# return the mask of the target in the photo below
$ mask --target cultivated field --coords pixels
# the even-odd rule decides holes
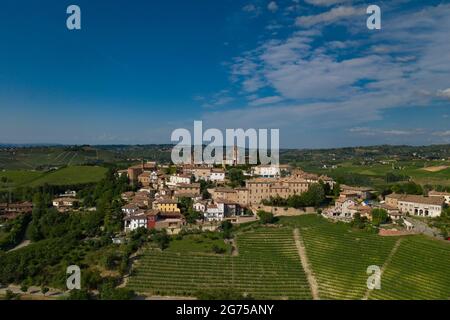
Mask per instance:
[[[381,290],[377,290],[372,292],[369,297],[371,299],[438,299],[446,300],[450,299],[450,275],[449,271],[450,261],[450,244],[438,241],[434,241],[418,236],[403,238],[397,251],[388,265],[382,279]]]
[[[38,171],[16,170],[8,171],[10,170],[0,171],[0,190],[24,186],[37,186],[45,184],[56,185],[71,185],[98,182],[103,178],[107,170],[106,168],[95,166],[71,166],[54,171],[46,172]],[[7,179],[5,182],[1,181],[3,176]]]
[[[307,256],[313,275],[317,282],[320,299],[450,299],[450,243],[433,240],[420,236],[394,237],[381,237],[377,235],[353,230],[346,224],[334,224],[316,215],[307,215],[298,217],[282,217],[278,223],[283,227],[261,227],[255,230],[243,231],[237,237],[239,256],[203,254],[188,252],[186,248],[179,252],[171,251],[147,251],[139,261],[135,268],[135,274],[131,278],[129,286],[139,292],[167,295],[193,295],[202,290],[230,288],[242,293],[246,292],[257,298],[292,299],[311,299],[311,291],[305,276],[293,238],[293,230],[297,227],[305,246]],[[381,280],[381,290],[367,291],[367,266],[378,265],[383,272]]]
[[[292,228],[262,228],[254,231],[250,231],[238,236],[239,256],[205,254],[182,252],[165,252],[149,251],[139,260],[137,268],[129,283],[129,287],[139,292],[144,292],[152,294],[189,296],[203,290],[220,289],[232,289],[237,292],[250,294],[256,298],[289,299],[311,299],[311,293],[303,271],[293,237]]]
[[[55,167],[81,165],[98,161],[111,162],[118,160],[115,154],[107,150],[95,149],[90,147],[76,148],[52,147],[36,147],[32,148],[20,148],[12,150],[0,150],[0,169],[15,170],[26,170],[39,169],[42,167]]]
[[[331,175],[354,174],[360,175],[368,178],[372,185],[383,184],[385,183],[385,178],[387,173],[393,173],[397,175],[402,175],[410,177],[415,182],[420,184],[443,185],[450,185],[450,165],[448,161],[433,161],[417,160],[415,161],[395,161],[390,164],[383,164],[379,163],[373,164],[360,165],[349,162],[343,162],[338,164],[337,168],[331,168],[325,169],[317,167],[310,163],[306,163],[302,166],[305,170],[318,173]]]

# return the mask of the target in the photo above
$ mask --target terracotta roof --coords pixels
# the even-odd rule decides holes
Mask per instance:
[[[437,205],[441,206],[444,202],[444,198],[442,197],[435,197],[437,196],[427,197],[419,195],[394,194],[390,194],[392,195],[388,195],[384,198],[393,198],[398,200],[398,201],[414,203],[424,204]]]

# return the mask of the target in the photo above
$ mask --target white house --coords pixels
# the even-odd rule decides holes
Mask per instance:
[[[135,214],[127,216],[124,219],[124,228],[126,232],[135,230],[141,227],[147,228],[147,216],[143,210],[142,212]]]
[[[398,208],[401,213],[407,213],[413,215],[427,217],[439,217],[442,212],[444,201],[444,197],[440,196],[436,196],[426,197],[419,195],[413,195],[395,194],[396,193],[385,196],[386,205],[387,204]]]
[[[204,214],[205,219],[208,221],[222,221],[224,218],[224,212],[222,211],[221,210],[218,205],[214,204],[209,204],[211,205],[208,205],[205,213]]]
[[[204,201],[196,201],[195,203],[194,201],[193,208],[195,211],[203,213],[206,212],[207,205],[206,204]]]
[[[139,206],[135,204],[128,204],[122,207],[122,212],[126,215],[132,215],[136,213],[139,210]]]
[[[212,169],[210,175],[209,180],[215,182],[223,182],[225,179],[225,171],[222,169]]]
[[[191,182],[191,178],[190,176],[185,174],[180,174],[182,175],[171,175],[168,182],[167,181],[167,185],[172,186],[176,186],[180,184],[190,184]]]
[[[268,178],[272,178],[279,177],[281,173],[280,167],[277,165],[260,165],[253,168],[253,174],[259,176]]]

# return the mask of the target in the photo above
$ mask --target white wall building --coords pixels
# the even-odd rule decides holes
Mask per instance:
[[[180,184],[190,184],[191,182],[191,177],[188,175],[183,174],[181,175],[171,175],[168,182],[167,183],[168,186],[176,186]]]
[[[281,175],[281,171],[279,166],[275,165],[260,165],[253,168],[253,174],[259,176],[269,178],[279,177]]]
[[[209,180],[215,182],[223,182],[225,179],[225,171],[222,169],[212,169],[210,175]]]
[[[124,228],[126,232],[135,230],[141,227],[147,227],[147,215],[143,212],[144,213],[129,216],[124,218]]]
[[[224,218],[224,213],[217,205],[213,204],[209,205],[208,205],[205,213],[204,214],[205,219],[208,221],[222,221]]]

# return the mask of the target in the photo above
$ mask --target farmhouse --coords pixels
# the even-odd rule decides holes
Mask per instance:
[[[58,198],[54,199],[52,203],[54,207],[56,207],[58,211],[62,212],[65,211],[66,211],[72,208],[79,203],[79,200],[75,198],[68,197],[64,197],[62,198]]]
[[[429,191],[428,196],[431,197],[443,197],[445,199],[445,203],[448,204],[450,204],[450,193],[446,192]]]
[[[124,217],[124,228],[125,232],[131,231],[141,227],[148,229],[167,229],[170,233],[175,234],[179,232],[185,223],[184,217],[179,213],[174,212],[170,213],[166,212],[162,212],[158,210],[150,210],[144,211],[142,210],[134,214]]]
[[[444,199],[443,197],[426,197],[418,195],[411,195],[395,194],[386,195],[385,200],[387,205],[398,208],[401,213],[407,213],[413,215],[427,217],[437,217],[441,215],[443,207]]]
[[[364,200],[369,198],[371,193],[371,188],[363,187],[357,187],[345,185],[341,185],[340,187],[341,191],[341,194],[352,194],[356,195],[359,199]]]
[[[13,219],[22,214],[28,214],[32,213],[33,208],[33,204],[30,202],[23,202],[19,203],[0,203],[0,217],[3,218],[9,219]]]

